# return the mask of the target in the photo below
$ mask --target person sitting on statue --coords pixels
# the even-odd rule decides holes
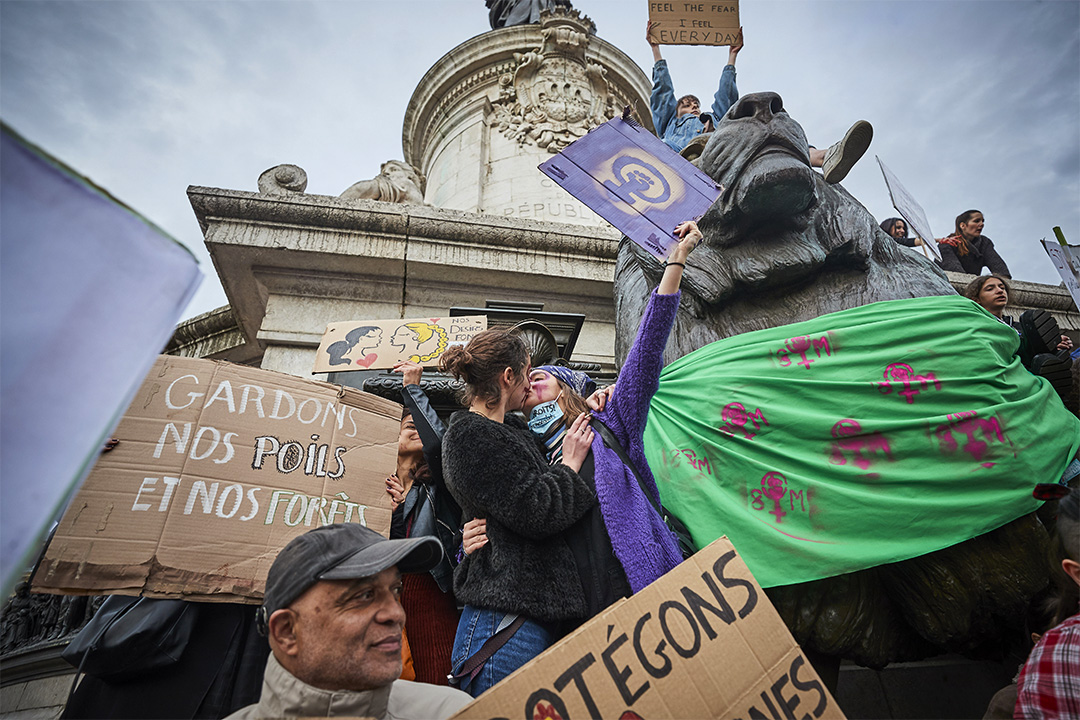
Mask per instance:
[[[984,214],[980,211],[973,209],[959,214],[955,220],[955,230],[953,234],[937,241],[941,259],[938,264],[943,270],[973,274],[978,274],[985,266],[991,273],[1011,278],[1011,273],[1006,263],[997,252],[992,241],[981,233],[985,224]]]
[[[887,219],[880,224],[881,229],[899,244],[909,247],[914,247],[923,245],[922,238],[909,236],[907,224],[903,218],[894,217]]]
[[[660,24],[650,20],[647,24],[646,39],[652,50],[654,60],[653,73],[653,86],[650,98],[650,109],[656,133],[669,147],[680,153],[699,135],[712,132],[717,124],[739,98],[736,82],[735,61],[744,45],[743,30],[740,26],[737,42],[729,47],[728,63],[722,70],[718,89],[714,96],[711,115],[702,113],[699,99],[693,95],[685,95],[677,100],[667,65],[660,52],[659,43],[654,41],[654,29]],[[843,139],[822,151],[810,145],[810,165],[822,169],[826,182],[834,184],[843,180],[869,146],[873,133],[871,124],[861,119],[849,128]]]

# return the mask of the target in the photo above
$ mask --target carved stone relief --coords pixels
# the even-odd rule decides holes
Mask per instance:
[[[515,53],[516,68],[499,77],[499,98],[491,103],[488,112],[488,122],[504,135],[520,145],[532,144],[554,154],[615,115],[615,99],[608,86],[604,68],[586,58],[589,35],[595,31],[592,21],[573,10],[567,11],[559,9],[541,15],[542,47],[522,53]]]
[[[258,189],[260,194],[275,195],[283,195],[301,193],[305,191],[307,184],[307,176],[305,171],[297,165],[283,164],[271,168],[263,172],[258,179]]]

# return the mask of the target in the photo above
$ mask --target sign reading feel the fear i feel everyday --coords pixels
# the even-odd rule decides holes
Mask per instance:
[[[658,259],[663,260],[678,241],[674,234],[674,228],[683,221],[700,218],[720,195],[720,190],[714,181],[650,132],[631,120],[615,118],[594,129],[539,166],[542,172]]]
[[[738,0],[703,2],[678,1],[649,1],[649,19],[652,24],[650,40],[658,44],[677,45],[731,45],[736,43],[740,27]]]

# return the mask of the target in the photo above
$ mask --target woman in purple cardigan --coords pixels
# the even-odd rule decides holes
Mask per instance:
[[[642,490],[635,474],[597,432],[593,434],[591,449],[577,473],[594,487],[599,503],[563,535],[570,546],[586,596],[589,618],[615,601],[640,590],[676,566],[683,559],[677,541]],[[628,455],[654,501],[659,504],[655,481],[644,454],[643,437],[650,401],[658,386],[663,352],[679,306],[681,282],[685,259],[703,237],[695,222],[687,221],[675,230],[681,241],[671,250],[661,281],[652,296],[617,381],[617,389],[593,416],[608,428]],[[559,462],[562,444],[572,420],[587,409],[584,398],[595,389],[595,384],[586,374],[561,366],[548,365],[534,368],[530,374],[531,390],[522,410],[530,415],[529,428],[543,440],[551,463]],[[464,548],[467,553],[478,552],[487,543],[483,519],[466,524]]]

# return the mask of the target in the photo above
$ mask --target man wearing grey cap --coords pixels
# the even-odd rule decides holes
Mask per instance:
[[[400,600],[402,572],[427,572],[441,559],[442,547],[435,537],[389,540],[357,523],[322,526],[292,540],[278,555],[269,571],[263,605],[259,611],[260,625],[271,645],[260,701],[233,714],[230,718],[358,716],[391,720],[447,718],[472,699],[467,693],[451,688],[398,680],[402,669],[402,632],[405,616]]]

